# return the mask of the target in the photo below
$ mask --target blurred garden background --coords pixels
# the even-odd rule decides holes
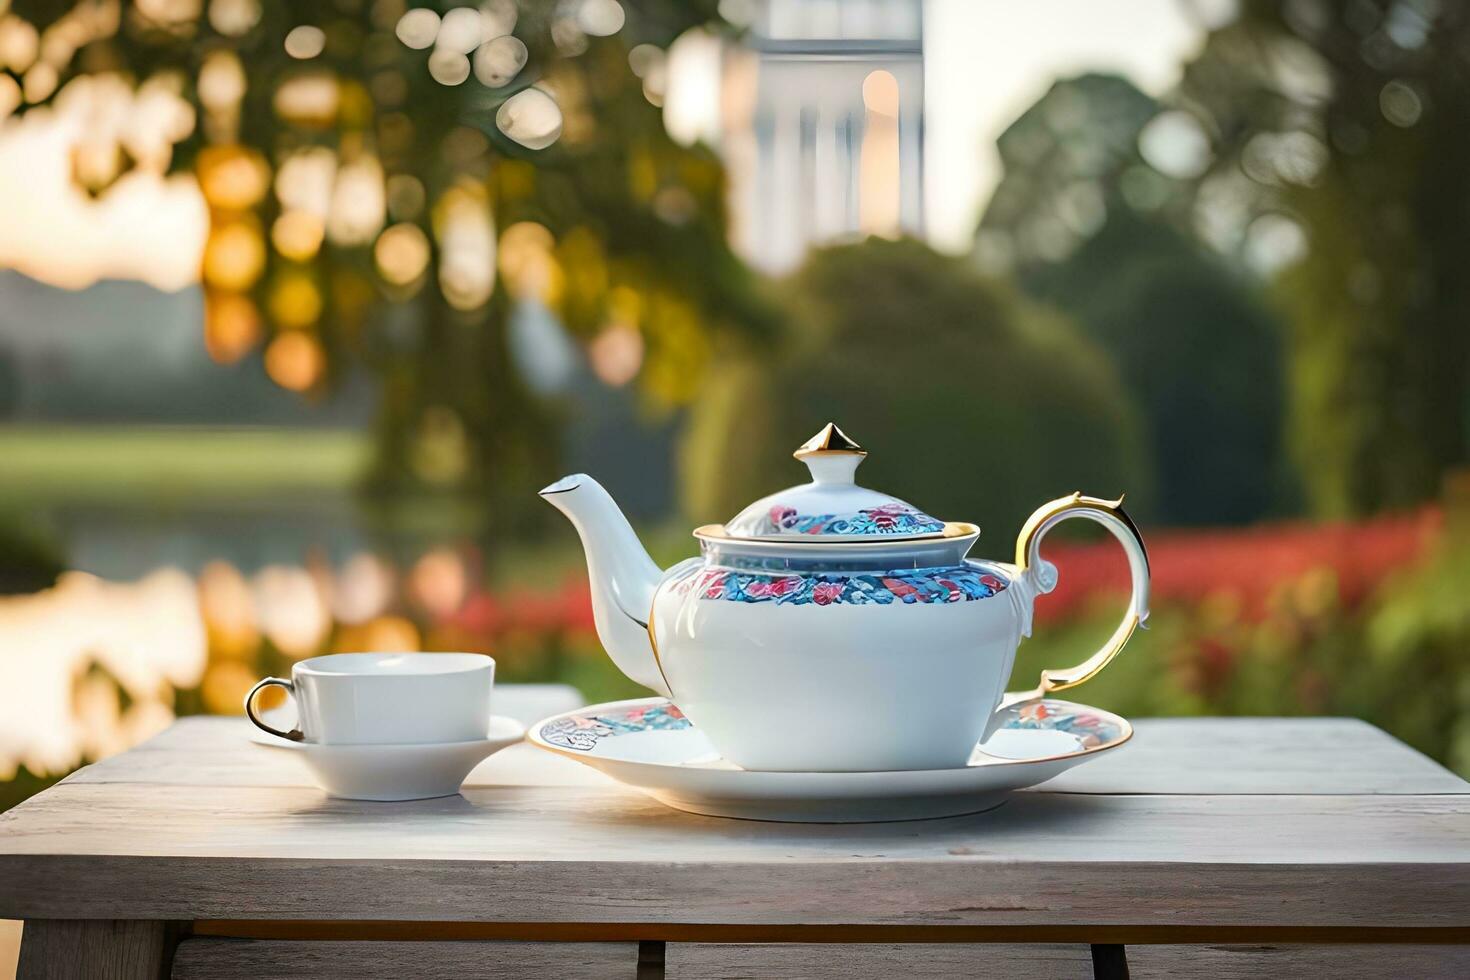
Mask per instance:
[[[688,530],[804,477],[789,452],[831,418],[870,450],[863,482],[984,529],[976,554],[1004,558],[1030,509],[1068,491],[1127,496],[1154,558],[1154,627],[1079,696],[1125,714],[1354,715],[1377,724],[1467,776],[1470,767],[1470,9],[1443,0],[490,0],[0,0],[0,809],[192,712],[235,713],[252,680],[330,650],[469,650],[495,655],[502,681],[565,680],[594,700],[636,694],[596,645],[579,545],[535,491],[568,471],[593,472],[630,512],[661,561],[695,553]],[[1015,687],[1094,648],[1114,625],[1127,577],[1117,546],[1080,536],[1050,545],[1062,579],[1023,650]]]

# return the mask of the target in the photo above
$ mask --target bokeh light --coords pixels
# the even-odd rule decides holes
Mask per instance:
[[[297,330],[314,325],[320,317],[323,307],[323,297],[311,274],[303,268],[284,268],[273,277],[267,301],[269,312],[274,323],[286,329]],[[297,390],[309,386],[309,382],[300,386],[286,385]]]
[[[262,200],[270,184],[270,171],[264,157],[257,152],[237,145],[208,146],[201,150],[196,162],[196,174],[206,201],[214,208],[233,211],[243,211],[253,207]]]
[[[501,87],[511,81],[527,63],[529,54],[524,42],[512,35],[506,35],[488,41],[475,52],[473,67],[477,80],[490,87]]]
[[[201,274],[208,285],[231,291],[243,291],[251,287],[263,273],[266,260],[266,249],[257,221],[253,218],[240,217],[231,219],[213,226],[206,241]]]
[[[278,253],[285,258],[303,263],[315,256],[321,246],[325,231],[322,219],[317,215],[300,209],[290,209],[282,212],[272,226],[271,235],[272,244]]]
[[[415,283],[424,273],[430,258],[430,246],[426,235],[416,224],[401,222],[388,228],[379,236],[374,249],[375,261],[380,274],[389,284],[402,287]]]
[[[212,52],[206,57],[199,73],[197,85],[200,101],[208,110],[223,111],[235,108],[243,97],[247,88],[247,78],[239,57],[235,52],[225,49],[220,49]]]
[[[644,345],[641,333],[634,327],[623,324],[607,327],[596,336],[588,347],[589,358],[596,375],[609,386],[618,387],[628,384],[636,377],[643,363]]]
[[[300,25],[289,31],[284,40],[284,49],[290,57],[301,60],[311,59],[321,54],[325,47],[326,37],[325,33],[321,28],[310,25]]]
[[[330,626],[330,616],[312,576],[303,568],[281,565],[270,565],[261,569],[251,581],[260,627],[268,641],[286,655],[299,658],[312,655],[318,650]],[[273,342],[272,349],[283,340],[297,335],[288,334]]]
[[[290,391],[303,392],[313,388],[321,379],[326,367],[325,355],[319,342],[315,337],[300,331],[290,331],[277,336],[266,349],[264,360],[267,375],[277,384]]]
[[[425,8],[417,8],[407,11],[399,20],[395,29],[396,35],[403,44],[412,49],[424,49],[435,43],[440,24],[440,17],[435,11]]]
[[[360,624],[377,616],[387,609],[393,598],[396,580],[393,569],[386,561],[368,552],[361,552],[354,555],[341,567],[335,579],[330,599],[331,610],[336,619],[348,625]]]
[[[496,127],[510,139],[532,150],[544,149],[554,143],[562,132],[563,116],[560,108],[550,94],[536,86],[516,93],[503,103],[496,114]]]
[[[625,12],[618,0],[581,0],[577,13],[577,23],[583,32],[592,36],[610,36],[622,29],[625,21]]]
[[[559,274],[553,252],[555,241],[550,231],[543,225],[533,222],[518,222],[507,227],[501,234],[499,253],[499,267],[511,294],[520,299],[535,299],[546,302],[553,291],[553,282]]]
[[[377,158],[369,154],[363,154],[341,166],[337,171],[327,221],[327,235],[334,244],[342,246],[358,246],[370,244],[382,228],[386,217],[386,193],[382,168]]]
[[[465,181],[447,191],[436,209],[435,228],[440,250],[439,282],[446,301],[458,310],[473,310],[485,304],[491,296],[495,280],[495,233],[487,195],[481,185]]]
[[[485,0],[479,7],[482,24],[482,37],[488,40],[510,34],[517,24],[519,12],[515,0]]]
[[[205,299],[205,347],[210,357],[219,363],[227,364],[236,362],[257,345],[263,333],[259,312],[250,297],[241,293],[209,290]]]
[[[471,72],[471,66],[469,58],[459,51],[445,48],[439,48],[428,58],[428,70],[433,79],[443,85],[454,86],[461,84],[468,78]]]
[[[339,79],[332,73],[325,71],[312,71],[284,81],[276,90],[273,99],[274,110],[282,119],[299,124],[327,126],[336,118],[340,101]]]
[[[28,21],[14,14],[0,15],[0,68],[6,68],[17,74],[23,74],[35,61],[39,52],[39,35],[35,27]]]
[[[300,210],[325,218],[329,208],[337,172],[337,156],[330,148],[316,147],[295,152],[286,157],[277,171],[274,187],[276,196],[283,208]]]
[[[482,35],[482,20],[478,10],[471,7],[455,7],[444,14],[437,32],[436,43],[437,50],[462,54],[467,54],[475,50],[484,39]]]
[[[405,652],[417,652],[423,648],[418,627],[410,620],[401,616],[380,616],[358,626],[349,626],[342,629],[335,644],[337,652],[375,652],[382,653]]]
[[[414,565],[410,574],[409,584],[412,596],[429,612],[440,617],[450,614],[462,605],[468,590],[468,577],[464,562],[458,553],[448,548],[439,548],[426,553]]]
[[[260,635],[256,625],[256,613],[254,595],[244,575],[233,564],[218,559],[208,563],[201,571],[198,581],[200,608],[208,634],[211,652],[226,659],[243,659],[254,655],[260,641]]]
[[[230,37],[239,37],[249,32],[260,20],[261,8],[258,0],[211,0],[209,7],[208,18],[211,26],[221,34]]]

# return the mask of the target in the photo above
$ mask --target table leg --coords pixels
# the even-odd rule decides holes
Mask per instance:
[[[1130,980],[1125,946],[1118,944],[1091,944],[1091,954],[1095,980]]]
[[[18,980],[58,980],[84,977],[97,980],[167,980],[173,949],[177,942],[177,930],[169,922],[142,920],[62,920],[32,919],[24,922],[17,975]]]
[[[636,973],[636,980],[664,980],[666,965],[666,943],[659,941],[639,941],[638,958]]]

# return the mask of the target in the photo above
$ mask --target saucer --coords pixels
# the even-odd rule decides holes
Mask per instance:
[[[452,743],[337,745],[289,741],[258,732],[250,740],[268,747],[299,753],[320,786],[328,795],[348,799],[376,801],[402,801],[455,795],[468,774],[484,758],[523,739],[524,727],[509,717],[494,715],[486,739]]]
[[[780,772],[744,770],[721,759],[705,735],[667,698],[648,698],[595,705],[554,716],[534,725],[526,738],[534,745],[589,765],[673,808],[704,815],[775,821],[843,823],[925,819],[979,812],[998,806],[1012,790],[1033,786],[1129,741],[1133,726],[1122,717],[1097,708],[1054,699],[1022,701],[1008,707],[1008,718],[989,740],[977,746],[966,767],[941,770],[849,772]]]

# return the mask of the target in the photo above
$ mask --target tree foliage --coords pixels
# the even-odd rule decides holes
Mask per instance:
[[[979,551],[1003,557],[1023,519],[1041,502],[1074,490],[1106,495],[1150,491],[1137,480],[1146,470],[1135,419],[1107,359],[1066,321],[976,273],[965,260],[942,256],[915,241],[871,241],[814,252],[800,272],[783,286],[791,325],[757,358],[731,359],[694,407],[683,450],[687,510],[699,520],[723,521],[757,497],[807,478],[789,453],[828,420],[835,420],[872,451],[859,474],[862,483],[904,497],[939,517],[980,522],[988,529]]]
[[[1201,179],[1202,193],[1235,217],[1220,224],[1220,243],[1248,250],[1258,239],[1301,237],[1300,257],[1280,274],[1272,293],[1291,323],[1291,446],[1310,504],[1321,515],[1342,515],[1404,505],[1435,496],[1444,470],[1467,458],[1467,415],[1470,411],[1470,333],[1463,320],[1470,305],[1470,279],[1462,270],[1470,245],[1470,202],[1464,179],[1470,164],[1470,7],[1426,0],[1305,0],[1288,4],[1252,0],[1236,22],[1212,33],[1198,58],[1187,67],[1178,96],[1210,134],[1214,164]]]
[[[1179,172],[1163,173],[1140,152],[1150,126],[1171,124],[1159,105],[1125,79],[1101,74],[1061,81],[1011,125],[998,141],[1005,173],[977,229],[977,259],[983,264],[1012,269],[1027,292],[1075,316],[1083,331],[1114,358],[1127,389],[1140,408],[1156,470],[1157,491],[1150,516],[1175,524],[1230,523],[1258,519],[1279,504],[1283,401],[1281,329],[1247,282],[1184,232],[1196,190]]]
[[[82,0],[73,4],[18,0],[2,25],[9,42],[0,82],[23,113],[95,104],[102,131],[78,147],[76,178],[99,196],[133,169],[195,173],[211,216],[201,275],[206,294],[206,344],[220,361],[258,358],[271,379],[310,398],[331,388],[335,376],[368,364],[383,380],[382,447],[377,483],[518,499],[552,463],[552,409],[528,394],[507,354],[508,312],[522,298],[547,304],[575,336],[589,341],[609,328],[632,333],[643,353],[640,383],[650,399],[670,405],[689,399],[707,363],[713,335],[760,330],[770,315],[754,301],[748,273],[725,245],[723,170],[712,152],[673,144],[661,122],[663,48],[690,26],[717,20],[714,1],[620,4],[585,0],[427,4],[411,12],[404,0]],[[146,139],[117,122],[147,123],[151,111],[162,124]]]

